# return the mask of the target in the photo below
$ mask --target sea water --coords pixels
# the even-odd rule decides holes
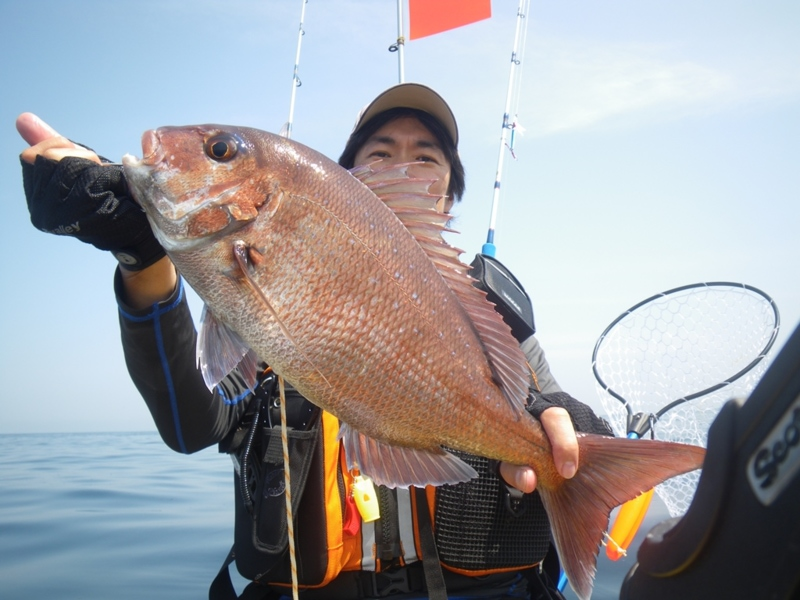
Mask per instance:
[[[207,598],[209,585],[230,549],[233,538],[233,484],[231,460],[213,448],[186,457],[167,448],[156,433],[85,433],[77,434],[0,434],[0,600],[56,598],[60,600],[115,599],[144,599],[196,600]],[[618,599],[620,583],[634,562],[633,556],[611,564],[601,551],[594,600]],[[643,530],[667,516],[662,508],[647,517]],[[242,581],[234,577],[238,590]],[[576,598],[569,590],[566,597]]]

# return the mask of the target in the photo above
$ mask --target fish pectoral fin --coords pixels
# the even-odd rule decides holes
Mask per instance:
[[[379,441],[359,432],[347,424],[342,422],[339,435],[343,442],[347,460],[348,468],[358,470],[372,479],[374,483],[392,488],[406,488],[410,486],[423,487],[427,485],[439,485],[461,483],[477,477],[477,472],[469,465],[457,457],[440,448],[428,450],[396,446]]]
[[[196,353],[197,365],[201,370],[205,383],[210,391],[226,376],[238,367],[249,389],[253,391],[256,381],[258,357],[241,339],[237,334],[226,325],[218,320],[204,304],[201,320],[200,330],[197,340]]]

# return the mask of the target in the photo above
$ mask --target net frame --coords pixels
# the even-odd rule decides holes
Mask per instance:
[[[720,281],[684,285],[652,296],[634,305],[611,322],[598,339],[592,355],[592,368],[601,402],[616,433],[625,436],[633,429],[640,436],[649,431],[652,438],[706,446],[708,428],[724,402],[735,397],[747,397],[766,369],[765,358],[775,343],[780,325],[780,316],[774,300],[762,290],[746,284]],[[700,472],[694,472],[663,483],[655,489],[673,516],[683,514],[691,501]]]

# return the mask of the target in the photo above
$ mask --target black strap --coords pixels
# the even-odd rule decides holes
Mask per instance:
[[[548,552],[540,564],[530,569],[525,573],[528,580],[529,588],[530,600],[566,600],[564,595],[559,591],[556,583],[559,579],[561,570],[559,558],[554,545],[551,542]]]
[[[422,561],[429,600],[447,600],[447,592],[436,546],[428,506],[427,497],[424,488],[415,488],[417,504],[417,514],[420,532],[420,544],[423,555]]]
[[[231,580],[228,568],[235,558],[234,548],[232,547],[217,575],[210,586],[209,593],[209,600],[236,600],[237,596]]]
[[[235,552],[233,547],[232,547],[221,568],[211,585],[209,591],[209,600],[278,600],[282,594],[278,593],[254,582],[247,585],[241,595],[237,595],[230,577],[229,567],[235,559]]]

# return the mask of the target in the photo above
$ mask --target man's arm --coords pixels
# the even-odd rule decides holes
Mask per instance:
[[[227,376],[212,392],[207,389],[195,359],[196,334],[181,282],[165,300],[137,309],[125,303],[120,269],[115,281],[119,309],[122,344],[126,362],[131,378],[147,404],[161,437],[169,447],[179,452],[190,453],[220,442],[238,425],[252,398],[243,378],[235,371]]]
[[[240,420],[251,397],[239,375],[233,372],[212,393],[207,389],[195,364],[195,329],[174,266],[155,240],[145,215],[130,197],[120,166],[107,164],[93,151],[71,142],[33,114],[24,112],[16,121],[17,130],[30,147],[22,151],[23,182],[32,222],[37,228],[51,232],[64,230],[56,226],[62,221],[82,225],[71,229],[72,236],[126,259],[120,264],[115,281],[123,346],[130,375],[145,400],[163,440],[173,449],[188,453],[204,448],[222,440]]]

